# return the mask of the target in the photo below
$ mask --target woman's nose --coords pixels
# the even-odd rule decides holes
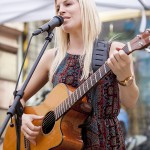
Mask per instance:
[[[62,5],[59,9],[59,10],[58,14],[61,15],[65,13],[66,12],[64,7]]]

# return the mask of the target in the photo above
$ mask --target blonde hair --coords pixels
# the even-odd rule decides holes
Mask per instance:
[[[77,0],[79,3],[81,11],[82,30],[83,41],[84,45],[84,57],[81,57],[82,60],[83,58],[83,67],[82,80],[83,78],[85,79],[89,77],[90,70],[92,58],[93,44],[95,39],[99,37],[98,36],[101,30],[101,25],[100,20],[96,7],[94,0]],[[64,32],[61,28],[58,28],[57,27],[55,37],[56,35],[55,42],[57,49],[57,53],[50,69],[50,81],[51,81],[54,74],[54,73],[65,56],[66,52],[68,48],[69,38],[69,34]]]

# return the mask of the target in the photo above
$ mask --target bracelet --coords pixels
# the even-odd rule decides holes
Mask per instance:
[[[130,76],[125,79],[126,80],[121,81],[117,80],[118,84],[120,84],[122,86],[130,86],[133,82],[134,76]]]

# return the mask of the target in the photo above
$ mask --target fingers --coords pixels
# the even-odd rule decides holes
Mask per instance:
[[[40,116],[28,114],[23,114],[22,121],[21,131],[22,131],[24,135],[29,141],[35,145],[36,143],[36,139],[37,135],[39,135],[41,127],[42,126],[34,126],[32,122],[34,120],[44,119],[43,118],[43,116]]]
[[[44,116],[41,116],[35,115],[34,114],[30,116],[32,120],[36,120],[34,119],[39,120],[40,120],[44,118]]]
[[[36,137],[40,132],[41,127],[40,126],[36,127],[37,126],[32,127],[32,128],[31,130],[30,125],[27,125],[24,130],[24,126],[23,129],[24,133],[28,135],[29,138],[30,136],[30,139],[35,139]],[[33,124],[32,123],[32,125],[33,125]]]
[[[110,68],[116,76],[122,77],[123,79],[127,76],[129,75],[127,74],[131,75],[131,70],[130,66],[131,62],[130,57],[122,50],[118,50],[120,51],[114,51],[114,52],[110,57],[109,59],[108,57],[107,63]]]
[[[34,132],[30,130],[25,130],[28,132],[24,132],[24,136],[33,144],[36,145],[36,138],[39,133],[40,132]]]

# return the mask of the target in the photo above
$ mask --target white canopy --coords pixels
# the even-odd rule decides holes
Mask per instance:
[[[55,15],[54,6],[54,0],[0,0],[0,24],[11,22],[26,22],[40,20],[48,20],[54,16]],[[143,9],[143,7],[139,1],[139,0],[95,0],[99,12],[116,10],[117,9],[131,8],[134,9]],[[150,0],[141,0],[144,4],[150,8]]]

